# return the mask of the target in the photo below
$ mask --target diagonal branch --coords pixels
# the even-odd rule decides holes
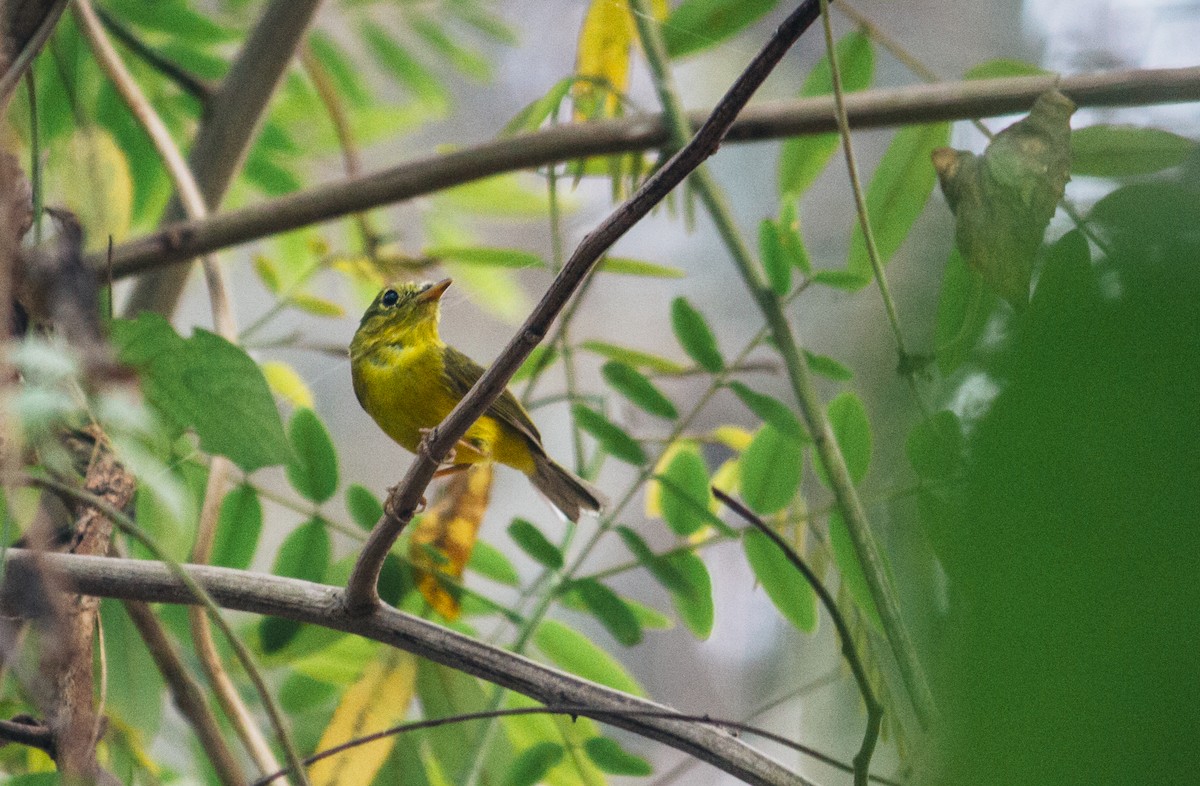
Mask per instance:
[[[585,279],[600,256],[641,219],[718,148],[738,114],[795,41],[817,17],[817,0],[805,0],[781,25],[730,88],[690,142],[673,157],[595,229],[582,240],[515,337],[447,418],[424,438],[414,460],[401,483],[390,493],[385,513],[372,532],[347,582],[346,601],[352,611],[362,613],[380,604],[376,588],[380,568],[393,543],[412,516],[442,458],[504,390],[509,379],[544,336],[548,328]]]
[[[188,260],[197,255],[388,204],[400,202],[490,176],[589,157],[662,148],[670,142],[670,130],[660,114],[593,123],[570,124],[412,161],[370,174],[349,178],[197,221],[172,223],[153,233],[115,246],[112,259],[113,276],[120,278]],[[1047,89],[1058,88],[1079,106],[1134,106],[1200,100],[1200,67],[1174,69],[1129,70],[1065,77],[1043,76],[979,80],[857,92],[845,97],[847,120],[856,129],[996,116],[1024,111]],[[727,144],[837,131],[833,97],[764,103],[744,110],[724,139]],[[708,114],[694,111],[687,116],[695,128]],[[88,262],[100,268],[107,260],[96,254]]]
[[[299,580],[210,566],[182,566],[187,575],[223,608],[277,616],[351,633],[401,649],[518,692],[545,704],[570,704],[594,708],[582,714],[663,743],[709,763],[754,786],[804,786],[808,781],[726,732],[670,717],[646,717],[620,714],[632,711],[671,713],[668,707],[581,679],[386,606],[377,606],[365,614],[349,614],[343,589]],[[192,590],[162,562],[56,554],[36,555],[24,549],[7,550],[8,573],[31,565],[36,556],[39,567],[67,579],[76,590],[90,595],[148,602],[196,603]]]

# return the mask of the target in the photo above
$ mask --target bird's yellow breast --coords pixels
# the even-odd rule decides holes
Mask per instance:
[[[370,351],[352,358],[352,377],[355,392],[362,406],[386,434],[409,451],[416,452],[425,430],[435,427],[449,414],[460,398],[446,384],[441,343],[429,345],[403,347],[392,344],[373,347]],[[533,470],[533,459],[524,437],[486,414],[468,429],[463,442],[478,449],[473,451],[462,445],[455,449],[454,463],[466,463],[493,460],[512,466],[527,473]]]

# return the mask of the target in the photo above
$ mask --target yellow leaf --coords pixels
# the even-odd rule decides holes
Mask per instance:
[[[345,315],[344,309],[338,304],[320,297],[306,293],[299,292],[293,294],[290,299],[293,306],[310,314],[317,316],[338,318]]]
[[[261,364],[262,371],[271,390],[296,407],[314,408],[314,401],[311,392],[304,381],[290,364],[280,361],[268,361]]]
[[[106,248],[110,235],[116,243],[126,238],[131,224],[133,184],[126,156],[108,132],[98,127],[84,127],[77,130],[60,150],[51,152],[50,189],[53,198],[65,204],[78,218],[85,231],[85,242],[88,249]]]
[[[711,478],[711,485],[726,494],[733,495],[737,488],[739,477],[739,462],[735,457],[725,461]],[[710,509],[714,514],[718,514],[723,504],[714,496],[710,503]]]
[[[417,587],[431,607],[448,620],[456,620],[461,612],[458,595],[455,591],[474,546],[479,528],[489,500],[493,471],[491,464],[476,464],[454,476],[440,497],[420,519],[410,540],[409,555]]]
[[[716,428],[711,432],[712,438],[739,453],[743,452],[749,445],[753,439],[754,433],[738,426],[724,425]]]
[[[576,72],[583,80],[573,87],[576,120],[582,120],[599,116],[615,116],[619,103],[617,98],[627,90],[629,79],[630,51],[636,36],[636,27],[626,0],[593,0],[586,15],[579,39]]]
[[[417,669],[415,656],[388,648],[381,658],[370,663],[359,680],[346,690],[321,738],[318,749],[323,750],[362,736],[397,725],[405,719],[413,695]],[[317,786],[346,786],[371,783],[389,756],[395,743],[395,736],[390,736],[342,752],[315,763],[309,770],[310,779]]]

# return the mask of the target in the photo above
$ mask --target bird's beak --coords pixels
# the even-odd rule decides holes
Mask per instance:
[[[452,279],[448,278],[426,286],[416,297],[415,301],[419,303],[424,303],[438,301],[447,289],[452,284]]]

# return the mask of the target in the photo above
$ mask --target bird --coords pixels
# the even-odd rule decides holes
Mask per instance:
[[[396,283],[381,290],[366,310],[350,345],[352,383],[358,402],[391,439],[415,454],[424,435],[442,422],[485,371],[462,352],[440,340],[440,299],[452,282],[449,278],[432,283]],[[457,471],[482,462],[497,462],[519,470],[566,517],[576,523],[583,511],[600,512],[607,502],[601,492],[554,461],[545,450],[540,435],[528,413],[507,388],[461,438],[441,472]]]

